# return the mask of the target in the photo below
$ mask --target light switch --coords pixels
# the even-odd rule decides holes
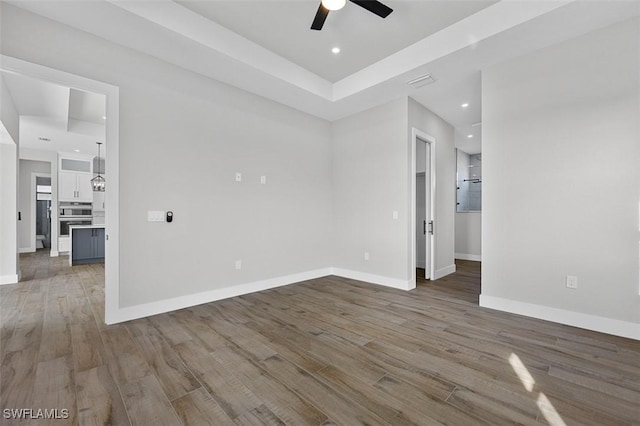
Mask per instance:
[[[165,212],[163,211],[148,211],[148,222],[164,222],[165,220]]]
[[[237,182],[241,182],[242,180],[242,174],[240,172],[236,172],[235,177],[235,181]]]

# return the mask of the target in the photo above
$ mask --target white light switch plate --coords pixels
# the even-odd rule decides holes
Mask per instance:
[[[235,181],[237,182],[241,182],[242,180],[242,174],[240,172],[236,172],[235,177]]]
[[[148,211],[148,222],[164,222],[165,220],[165,212],[163,211]]]

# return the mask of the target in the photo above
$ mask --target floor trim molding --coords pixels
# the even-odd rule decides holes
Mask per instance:
[[[480,306],[506,312],[513,313],[572,326],[585,329],[637,340],[640,340],[640,324],[566,310],[491,296],[480,294]]]
[[[434,274],[435,275],[433,279],[436,280],[450,274],[452,274],[456,272],[456,266],[457,265],[453,264],[443,268],[437,269]]]
[[[331,268],[323,268],[315,270],[262,280],[249,283],[231,286],[204,292],[196,293],[139,305],[119,308],[117,312],[113,315],[109,315],[106,319],[106,324],[113,324],[172,311],[215,301],[287,285],[331,275]]]
[[[10,275],[4,275],[0,276],[0,285],[5,285],[14,284],[18,283],[19,279],[18,275],[17,274],[14,274]]]
[[[394,278],[373,274],[339,268],[330,268],[333,275],[356,280],[404,290],[411,290],[415,288],[415,283],[411,284],[410,280],[406,280]]]
[[[465,260],[474,261],[481,261],[481,255],[472,254],[460,253],[455,253],[455,259]]]

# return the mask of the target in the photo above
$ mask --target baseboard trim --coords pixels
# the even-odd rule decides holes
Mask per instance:
[[[0,276],[0,285],[16,284],[19,280],[19,278],[18,274],[15,274],[11,275],[6,275]]]
[[[57,251],[51,250],[50,253],[50,257],[57,257],[59,256],[59,252]]]
[[[415,288],[415,282],[411,283],[409,280],[405,280],[367,273],[339,268],[330,268],[333,275],[356,280],[404,290],[410,290]]]
[[[481,261],[481,255],[470,254],[460,253],[455,253],[455,259],[465,260],[474,261]]]
[[[202,304],[269,289],[331,275],[331,268],[320,269],[273,278],[194,294],[186,295],[144,304],[121,308],[112,314],[107,314],[106,323],[113,324],[140,318],[164,313]]]
[[[446,267],[442,268],[436,270],[434,274],[435,275],[433,279],[436,280],[445,276],[456,272],[456,266],[457,265],[453,264]]]
[[[640,324],[566,310],[491,296],[480,294],[480,306],[488,308],[522,315],[535,318],[572,326],[585,329],[609,334],[632,339],[640,340]]]
[[[19,248],[18,252],[21,253],[34,253],[36,251],[35,248],[28,247],[26,248]]]

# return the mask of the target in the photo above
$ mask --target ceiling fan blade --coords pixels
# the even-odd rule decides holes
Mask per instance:
[[[380,2],[375,0],[349,0],[352,2],[373,13],[381,17],[381,18],[385,18],[394,10]]]
[[[327,17],[329,13],[329,9],[325,8],[321,2],[320,4],[312,24],[311,27],[312,30],[321,30]]]

